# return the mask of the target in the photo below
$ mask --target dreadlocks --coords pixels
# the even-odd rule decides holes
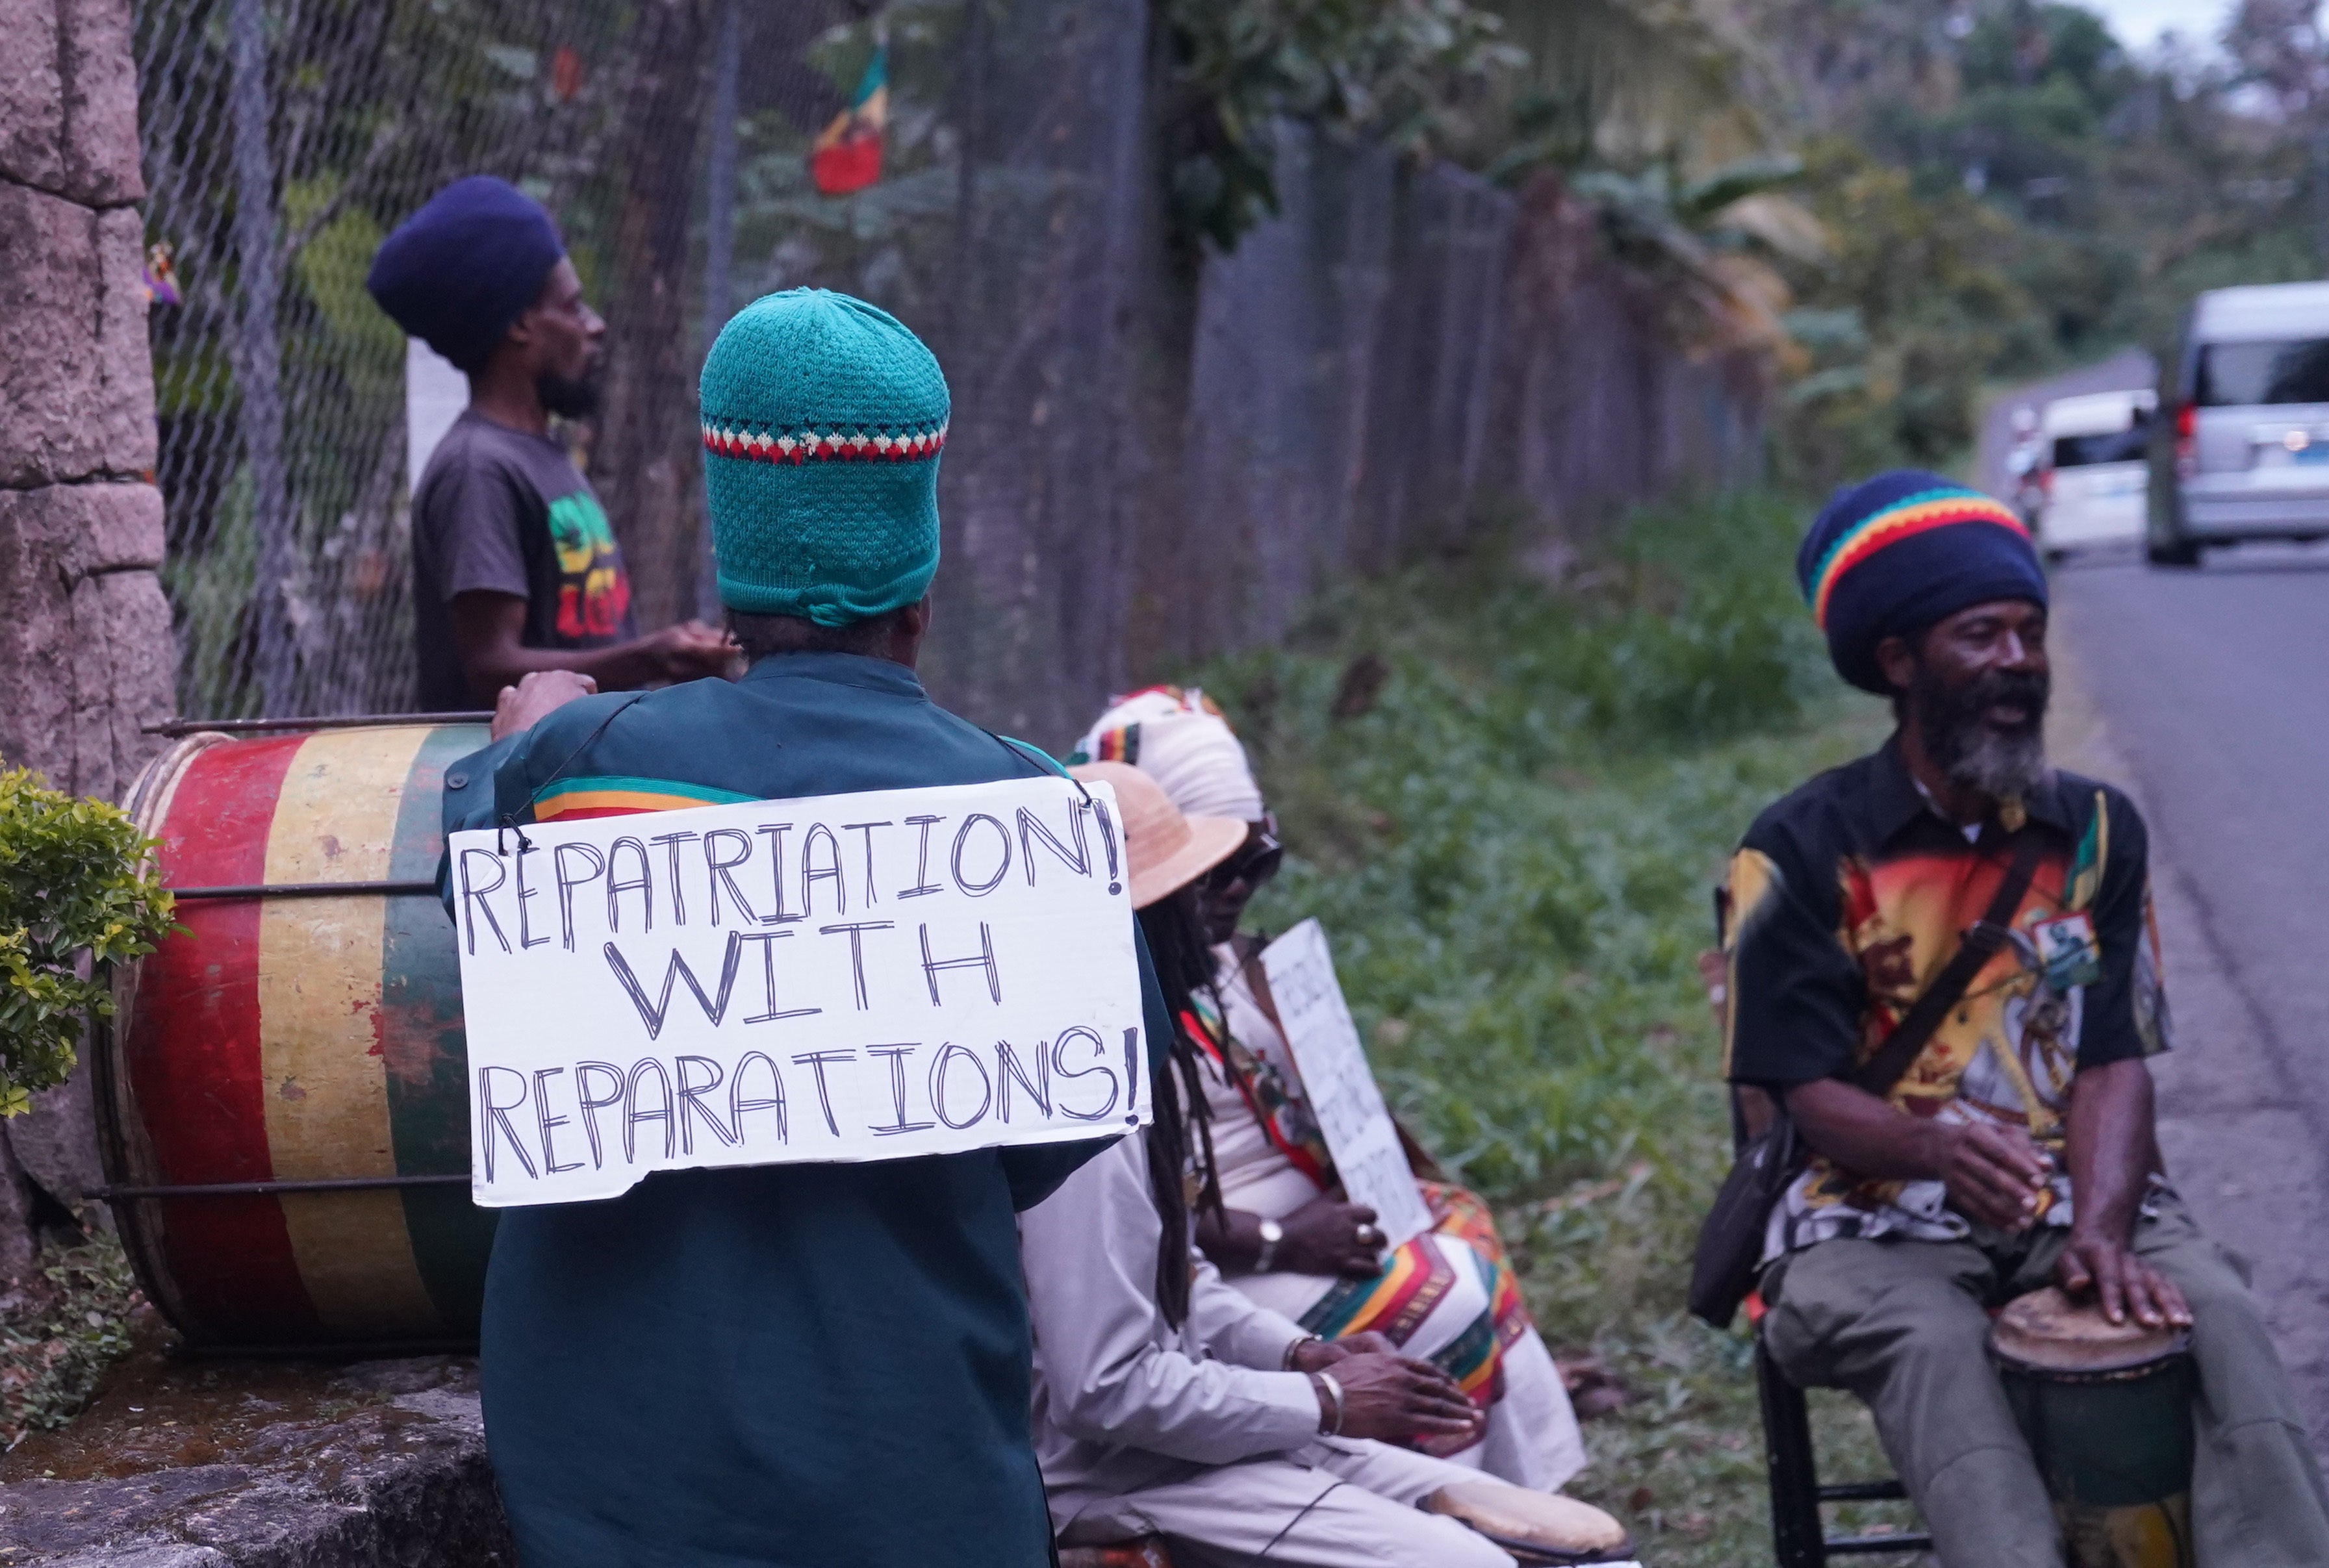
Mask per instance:
[[[1153,1122],[1146,1134],[1152,1197],[1162,1223],[1155,1281],[1157,1297],[1168,1323],[1176,1328],[1187,1318],[1192,1285],[1189,1171],[1197,1173],[1195,1200],[1218,1216],[1222,1209],[1196,1047],[1187,1019],[1196,991],[1214,987],[1214,967],[1193,887],[1186,887],[1141,910],[1138,915],[1165,1003],[1175,1022],[1169,1059],[1155,1069],[1152,1089]],[[1189,1131],[1193,1122],[1199,1147],[1193,1160]]]

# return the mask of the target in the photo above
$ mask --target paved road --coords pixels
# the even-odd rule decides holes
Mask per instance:
[[[2329,550],[2274,545],[2217,554],[2196,572],[2149,569],[2136,552],[2070,561],[2055,572],[2056,638],[2064,663],[2054,744],[2068,765],[2114,778],[2132,790],[2153,828],[2155,887],[2178,1048],[2159,1065],[2163,1146],[2173,1178],[2211,1232],[2251,1260],[2273,1329],[2321,1452],[2329,1455]]]
[[[2271,1325],[2320,1451],[2329,1459],[2329,549],[2258,545],[2214,554],[2198,571],[2153,570],[2132,546],[2070,560],[2053,573],[2060,671],[2052,745],[2066,765],[2119,782],[2135,794],[2153,830],[2154,882],[2178,1048],[2158,1065],[2162,1144],[2173,1178],[2212,1234],[2251,1260]],[[2060,395],[2155,384],[2150,356],[2134,351],[1996,399],[1987,413],[1978,474],[1990,489],[2000,487],[2011,408]]]

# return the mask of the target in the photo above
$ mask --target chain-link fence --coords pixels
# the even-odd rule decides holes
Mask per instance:
[[[580,255],[607,263],[626,170],[640,143],[625,113],[638,87],[620,45],[628,25],[615,4],[490,4],[484,0],[150,0],[135,8],[155,303],[150,320],[169,546],[165,576],[181,645],[181,710],[203,716],[397,709],[410,705],[411,664],[405,511],[405,341],[362,288],[372,252],[390,227],[447,179],[485,169],[524,180],[559,210]]]
[[[136,0],[150,240],[170,251],[152,320],[183,713],[203,716],[401,710],[412,698],[405,343],[361,287],[380,238],[448,179],[500,173],[546,201],[609,328],[601,413],[575,437],[624,547],[643,625],[706,611],[694,380],[712,323],[763,291],[813,283],[870,297],[928,337],[948,371],[957,409],[940,486],[946,561],[928,671],[939,696],[988,723],[1051,742],[1073,735],[1107,691],[1159,665],[1278,635],[1300,599],[1337,571],[1381,566],[1470,523],[1484,489],[1507,489],[1557,514],[1607,495],[1633,496],[1755,448],[1754,395],[1687,363],[1618,302],[1561,310],[1515,295],[1539,286],[1513,197],[1472,177],[1288,127],[1278,140],[1283,210],[1227,257],[1198,254],[1166,231],[1155,154],[1153,23],[1145,0],[802,0],[778,6],[705,0]],[[881,46],[891,106],[879,180],[852,195],[821,193],[808,155]]]

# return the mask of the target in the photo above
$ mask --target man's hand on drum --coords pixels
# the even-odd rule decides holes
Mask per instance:
[[[1976,1223],[2011,1232],[2024,1231],[2038,1220],[2050,1166],[2031,1139],[2023,1130],[1986,1123],[1936,1123],[1932,1130],[1945,1140],[1938,1165],[1951,1207]]]
[[[2145,1328],[2189,1328],[2192,1322],[2191,1310],[2177,1286],[2123,1244],[2100,1235],[2083,1235],[2075,1224],[2070,1243],[2056,1264],[2057,1283],[2070,1297],[2080,1300],[2091,1291],[2109,1321],[2118,1325],[2130,1314]]]
[[[1375,1226],[1376,1214],[1370,1207],[1341,1201],[1329,1195],[1323,1195],[1287,1215],[1279,1222],[1285,1234],[1272,1263],[1275,1270],[1356,1279],[1371,1278],[1381,1271],[1383,1234]]]
[[[1430,1363],[1372,1349],[1334,1362],[1330,1374],[1344,1390],[1339,1435],[1398,1442],[1422,1438],[1453,1438],[1476,1441],[1484,1430],[1485,1414],[1444,1370]],[[1331,1397],[1321,1388],[1322,1422],[1331,1424]]]
[[[592,677],[568,671],[537,671],[527,673],[514,686],[504,686],[499,692],[489,737],[495,741],[528,729],[549,713],[568,703],[598,692],[598,681]]]

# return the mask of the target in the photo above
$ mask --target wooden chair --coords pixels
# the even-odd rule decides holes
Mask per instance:
[[[1825,1503],[1906,1500],[1905,1487],[1896,1479],[1822,1485],[1816,1474],[1806,1395],[1785,1378],[1763,1344],[1759,1330],[1766,1308],[1759,1293],[1750,1293],[1743,1308],[1756,1332],[1754,1363],[1766,1447],[1774,1554],[1779,1568],[1825,1568],[1830,1556],[1897,1554],[1930,1551],[1931,1536],[1926,1532],[1829,1536],[1820,1512]],[[1741,1148],[1767,1126],[1775,1108],[1762,1090],[1738,1085],[1730,1095],[1735,1148]],[[1698,964],[1711,998],[1725,978],[1719,950],[1702,954]],[[1718,929],[1722,925],[1722,892],[1717,889]],[[1715,1006],[1720,1028],[1723,1008]]]
[[[1786,1380],[1757,1334],[1754,1368],[1767,1451],[1774,1555],[1779,1568],[1825,1568],[1830,1556],[1897,1554],[1930,1551],[1932,1544],[1928,1532],[1829,1535],[1820,1512],[1823,1504],[1859,1501],[1904,1500],[1907,1494],[1898,1479],[1822,1484],[1816,1473],[1806,1393]],[[1759,1323],[1762,1309],[1760,1300],[1749,1299],[1750,1319]]]

